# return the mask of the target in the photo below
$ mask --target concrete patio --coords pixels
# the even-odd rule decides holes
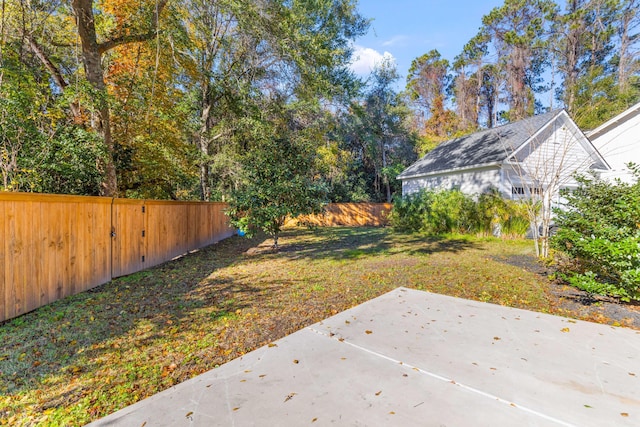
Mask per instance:
[[[297,426],[306,425],[393,426],[640,426],[640,331],[591,323],[402,288],[398,289],[306,328],[215,369],[90,424],[94,426]]]

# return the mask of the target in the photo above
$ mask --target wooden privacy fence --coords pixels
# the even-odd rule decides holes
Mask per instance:
[[[0,321],[12,318],[67,296],[81,292],[107,282],[113,278],[133,273],[159,264],[194,249],[203,247],[234,235],[224,211],[226,203],[178,202],[118,199],[95,197],[48,195],[0,192]]]
[[[301,216],[287,223],[292,224],[298,223],[320,226],[384,226],[388,224],[388,217],[393,205],[389,203],[333,203],[327,205],[324,214],[316,215],[309,215]]]

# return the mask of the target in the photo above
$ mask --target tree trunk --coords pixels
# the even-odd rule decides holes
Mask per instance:
[[[198,137],[198,143],[201,156],[200,165],[200,192],[201,200],[205,201],[209,201],[211,196],[211,188],[209,182],[209,167],[208,158],[210,154],[209,151],[209,141],[208,137],[210,129],[209,128],[209,116],[211,108],[211,104],[208,100],[208,86],[206,83],[203,89],[203,108],[201,116],[201,128]]]
[[[72,6],[76,17],[79,36],[81,41],[83,62],[87,80],[95,91],[94,97],[98,114],[92,126],[102,137],[107,151],[107,155],[103,165],[105,174],[101,187],[101,195],[112,197],[117,194],[117,179],[114,158],[114,144],[111,136],[110,121],[110,114],[104,80],[104,74],[102,69],[100,48],[97,42],[92,0],[72,0]]]
[[[633,35],[630,34],[632,28],[638,25],[638,1],[634,0],[630,0],[624,5],[626,6],[621,15],[619,27],[620,47],[620,61],[618,67],[618,80],[620,93],[624,93],[628,89],[629,83],[629,79],[632,74],[633,70],[629,70],[630,66],[634,61],[634,53],[631,49],[635,39],[637,41],[637,34]]]

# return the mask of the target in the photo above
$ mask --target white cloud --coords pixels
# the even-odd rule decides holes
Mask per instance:
[[[351,63],[350,66],[355,73],[362,76],[366,76],[374,69],[376,65],[387,59],[395,62],[395,59],[392,54],[386,51],[382,54],[374,49],[355,45]]]
[[[382,46],[387,47],[397,45],[404,45],[405,43],[409,38],[408,36],[404,35],[397,35],[386,41],[382,43]]]

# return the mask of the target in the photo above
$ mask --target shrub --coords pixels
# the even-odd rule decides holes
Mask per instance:
[[[526,234],[529,224],[526,207],[520,202],[504,200],[497,191],[479,195],[476,199],[457,190],[436,191],[430,190],[422,190],[421,192],[396,199],[390,217],[391,223],[395,230],[414,232],[418,231],[434,234],[459,233],[464,234],[480,233],[486,235],[492,234],[495,228],[501,229],[506,236],[513,237],[521,237]]]
[[[402,197],[396,196],[393,205],[392,211],[390,212],[389,219],[392,226],[396,231],[411,232],[416,232],[421,230],[423,225],[423,220],[426,215],[428,202],[428,198],[432,193],[423,191],[418,193],[413,194]]]
[[[565,192],[566,206],[565,210],[556,210],[556,223],[559,230],[551,240],[552,247],[561,252],[573,262],[566,265],[561,264],[561,271],[569,283],[587,292],[618,297],[623,300],[640,299],[640,186],[637,181],[632,184],[617,182],[612,184],[593,178],[580,177],[580,187],[572,193]]]

